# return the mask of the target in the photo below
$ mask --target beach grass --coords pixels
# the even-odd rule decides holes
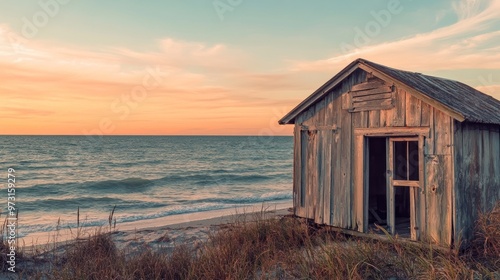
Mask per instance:
[[[500,279],[500,204],[492,212],[482,214],[477,224],[474,240],[464,252],[440,250],[429,244],[420,243],[417,245],[394,238],[385,241],[374,239],[348,236],[291,216],[277,217],[264,211],[254,214],[238,215],[232,223],[221,226],[211,231],[206,241],[177,244],[171,251],[152,250],[149,246],[139,251],[131,252],[117,248],[110,230],[101,230],[86,238],[75,241],[60,254],[48,258],[40,265],[27,268],[18,275],[25,279]]]

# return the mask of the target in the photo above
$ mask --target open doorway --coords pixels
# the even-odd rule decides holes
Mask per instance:
[[[365,134],[357,136],[356,141],[358,147],[362,147],[363,155],[361,164],[357,163],[356,173],[362,176],[362,185],[356,182],[356,186],[363,189],[363,220],[361,225],[364,232],[371,229],[376,229],[376,225],[385,227],[390,234],[395,234],[413,240],[420,240],[420,231],[419,227],[421,223],[423,210],[421,204],[421,196],[424,173],[423,155],[424,147],[424,137],[411,135],[377,135],[369,136]],[[354,156],[359,159],[359,153]],[[363,145],[359,144],[362,139]]]
[[[370,228],[374,228],[374,223],[383,226],[387,225],[387,183],[386,179],[387,165],[386,161],[387,149],[387,137],[368,137],[368,166],[369,175],[368,182],[368,217],[369,217],[368,221]]]

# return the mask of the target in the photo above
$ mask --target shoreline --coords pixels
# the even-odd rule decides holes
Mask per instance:
[[[270,217],[281,216],[292,213],[288,211],[292,206],[292,201],[286,202],[267,202],[236,207],[161,217],[153,219],[141,220],[119,224],[110,229],[106,226],[81,228],[77,235],[77,229],[61,229],[58,231],[31,233],[17,240],[22,252],[35,254],[53,250],[76,241],[84,239],[100,231],[111,233],[119,248],[143,246],[145,244],[153,247],[162,241],[169,240],[167,243],[173,243],[186,242],[187,238],[193,241],[205,238],[208,233],[213,227],[228,224],[240,219],[252,219],[252,215],[262,212]]]

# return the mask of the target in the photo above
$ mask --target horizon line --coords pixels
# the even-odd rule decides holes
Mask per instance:
[[[194,135],[186,134],[123,134],[101,135],[93,135],[71,134],[0,134],[0,138],[2,136],[63,136],[86,137],[104,137],[125,136],[125,137],[138,136],[164,137],[166,136],[175,137],[197,136],[198,137],[291,137],[294,135],[258,135],[240,134],[242,135],[236,134],[225,135],[219,134],[205,134],[207,135],[199,134],[192,134]]]

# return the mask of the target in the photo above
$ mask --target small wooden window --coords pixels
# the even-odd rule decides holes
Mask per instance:
[[[419,153],[418,138],[413,141],[409,139],[404,139],[400,140],[392,139],[394,146],[394,152],[393,157],[394,169],[393,182],[394,186],[412,186],[419,187]]]

